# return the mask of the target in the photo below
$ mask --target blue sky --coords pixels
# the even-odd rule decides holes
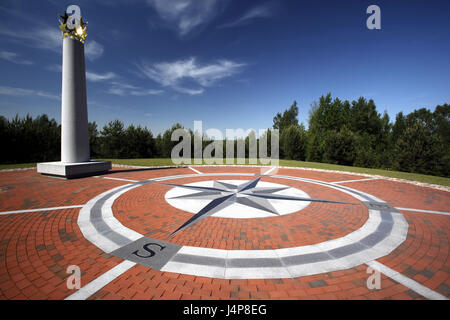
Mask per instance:
[[[45,113],[60,121],[61,63],[61,34],[58,28],[57,13],[63,13],[69,4],[79,4],[83,18],[89,22],[86,44],[86,61],[89,119],[101,125],[118,118],[126,123],[147,126],[156,134],[178,122],[192,129],[194,120],[203,120],[203,128],[230,128],[257,129],[271,127],[274,114],[284,110],[297,100],[300,111],[299,120],[306,124],[311,103],[330,91],[335,98],[353,100],[361,96],[374,99],[379,112],[387,111],[392,121],[398,112],[408,113],[421,106],[433,109],[436,105],[450,102],[450,1],[375,1],[353,0],[334,1],[194,0],[125,0],[41,1],[1,0],[0,9],[0,114],[11,119],[17,112],[21,117],[28,113],[34,116]],[[366,8],[375,3],[381,8],[381,30],[369,30],[366,26]]]

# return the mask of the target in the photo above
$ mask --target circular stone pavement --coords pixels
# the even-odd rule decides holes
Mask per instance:
[[[449,297],[448,235],[450,198],[449,192],[381,179],[348,174],[296,169],[265,169],[250,167],[202,167],[153,170],[114,169],[109,175],[68,181],[37,175],[34,170],[1,172],[0,213],[0,297],[11,298],[139,298],[169,299],[174,298],[332,298],[406,298],[429,299]],[[68,265],[81,267],[83,283],[91,285],[74,292],[66,285]],[[382,274],[382,288],[374,291],[366,286],[371,269],[376,267]],[[199,281],[204,284],[188,286]],[[236,289],[234,281],[241,281]]]
[[[232,176],[233,173],[201,174],[209,182],[215,177],[221,180],[213,180],[221,185],[235,186],[237,190],[253,181],[255,187],[247,190],[261,189],[256,197],[257,190],[247,194],[247,198],[277,200],[282,203],[268,204],[277,216],[279,211],[291,212],[295,202],[308,203],[313,199],[305,198],[304,192],[289,189],[281,189],[284,185],[265,184],[260,181],[266,177],[279,180],[291,180],[333,189],[352,196],[368,209],[370,215],[362,227],[344,236],[331,240],[303,246],[284,246],[278,249],[265,249],[251,250],[240,248],[236,250],[228,250],[195,246],[189,246],[147,237],[123,225],[115,218],[112,206],[119,197],[124,197],[127,192],[144,185],[198,176],[192,174],[147,180],[118,187],[103,193],[88,202],[79,213],[78,224],[85,237],[102,250],[118,257],[163,271],[174,272],[199,276],[230,279],[261,278],[291,278],[346,269],[366,263],[389,254],[405,240],[408,229],[408,225],[402,214],[385,202],[369,194],[349,188],[315,180],[289,176],[273,175],[259,175],[253,180],[243,180],[240,185],[232,181],[220,179],[221,176]],[[238,203],[239,195],[246,192],[217,192],[226,188],[214,189],[207,182],[205,187],[201,187],[197,184],[160,184],[180,189],[190,185],[190,190],[204,197],[202,201],[193,205],[185,201],[186,211],[199,211],[207,208],[222,217],[232,211],[233,219],[239,216],[261,219],[254,216],[264,208],[261,203]],[[212,206],[216,198],[206,200],[214,191],[224,198],[234,196],[238,199],[227,207],[219,207],[226,202],[218,203],[219,208]],[[342,207],[358,205],[352,203],[318,202],[319,203],[341,207],[336,210],[336,215],[343,211]],[[302,224],[302,207],[298,210],[292,223]],[[149,246],[158,247],[159,251],[150,255],[141,254],[140,251],[149,251]],[[217,228],[221,233],[233,231],[234,225]],[[271,221],[267,227],[271,230],[275,228],[280,217]],[[176,189],[164,198],[180,196]],[[255,174],[239,173],[240,177],[255,177]],[[200,233],[194,241],[201,241],[203,237]],[[323,224],[324,220],[318,215],[317,222]],[[133,212],[133,206],[126,208],[127,212]],[[314,199],[318,201],[334,201],[328,199]],[[146,212],[152,214],[151,205]],[[267,193],[272,188],[279,191]],[[166,214],[158,210],[157,215]],[[217,236],[211,240],[219,242]]]

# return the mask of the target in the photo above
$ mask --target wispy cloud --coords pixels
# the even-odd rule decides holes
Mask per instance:
[[[27,89],[12,87],[4,86],[0,86],[0,95],[19,96],[19,97],[24,96],[36,96],[51,99],[59,100],[61,96],[51,94],[43,91]]]
[[[91,61],[93,61],[97,59],[102,56],[104,52],[104,48],[101,44],[94,40],[88,40],[86,41],[85,50],[85,54],[87,58]]]
[[[62,68],[61,64],[51,64],[46,67],[47,70],[53,72],[60,72],[58,73],[62,72]]]
[[[86,79],[93,82],[98,82],[103,81],[110,80],[116,77],[116,74],[112,72],[109,72],[104,74],[100,74],[87,71],[86,72]]]
[[[57,28],[45,26],[41,26],[25,31],[20,31],[8,29],[0,26],[0,36],[5,36],[12,41],[34,48],[45,49],[60,53],[62,52],[62,34]],[[85,52],[86,58],[92,61],[102,56],[104,52],[104,47],[96,41],[87,39],[85,46]]]
[[[122,96],[137,96],[158,95],[164,92],[162,90],[148,89],[144,89],[140,87],[134,86],[126,83],[116,82],[112,82],[112,86],[108,89],[107,93]]]
[[[57,29],[48,27],[44,27],[34,28],[30,30],[26,31],[21,31],[11,30],[0,26],[0,34],[7,37],[16,42],[35,48],[46,49],[51,50],[57,52],[61,52],[62,38],[61,32]]]
[[[254,7],[250,9],[237,19],[231,22],[223,24],[224,25],[219,26],[219,28],[228,28],[237,27],[249,23],[255,19],[260,18],[267,18],[272,16],[274,11],[275,7],[274,3],[268,3]]]
[[[33,64],[33,62],[29,60],[22,59],[19,55],[13,52],[5,51],[0,51],[0,59],[3,59],[16,64],[29,65]]]
[[[228,2],[227,0],[173,0],[169,1],[165,0],[147,0],[147,4],[154,8],[160,17],[167,23],[167,27],[176,29],[180,36],[183,36],[198,28],[207,24],[223,10]]]
[[[192,95],[200,94],[204,92],[205,88],[213,85],[220,80],[231,76],[241,71],[241,69],[246,65],[243,63],[239,63],[228,60],[222,60],[206,65],[199,65],[194,57],[184,60],[180,60],[172,62],[166,62],[149,65],[145,63],[139,66],[142,73],[150,79],[165,87],[170,87],[176,91]],[[189,80],[194,82],[201,87],[195,89],[183,87],[182,83],[185,80]]]

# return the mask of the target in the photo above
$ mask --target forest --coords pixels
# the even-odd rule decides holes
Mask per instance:
[[[387,113],[378,113],[374,100],[368,100],[362,97],[354,101],[343,101],[328,94],[322,96],[307,109],[301,108],[302,112],[309,112],[308,127],[298,121],[299,107],[296,101],[287,109],[276,114],[273,119],[273,127],[267,129],[269,156],[270,154],[270,136],[273,129],[279,129],[280,147],[280,159],[286,159],[328,163],[371,168],[375,168],[450,177],[450,104],[437,105],[434,110],[423,108],[415,110],[408,114],[398,113],[392,122]],[[0,115],[0,138],[2,151],[0,158],[1,164],[58,161],[60,156],[61,127],[55,119],[49,119],[47,115],[41,115],[34,118],[28,115],[22,118],[17,115],[10,120]],[[178,123],[155,137],[148,127],[130,125],[126,127],[121,120],[113,120],[100,129],[95,122],[89,122],[89,130],[91,157],[96,159],[109,158],[170,158],[172,149],[179,141],[171,141],[172,131],[184,127]],[[213,140],[203,135],[203,148]],[[248,158],[248,135],[245,140],[246,156]],[[186,129],[193,135],[192,130]]]

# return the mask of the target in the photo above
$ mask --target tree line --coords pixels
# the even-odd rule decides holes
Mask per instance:
[[[318,102],[313,103],[309,111],[309,126],[307,131],[303,125],[298,123],[298,108],[296,102],[282,114],[278,113],[273,120],[273,127],[279,129],[280,135],[280,158],[311,161],[371,168],[377,168],[442,176],[448,177],[450,173],[450,104],[437,105],[434,111],[424,108],[415,110],[406,116],[401,112],[396,115],[395,121],[391,122],[387,113],[378,113],[374,101],[362,97],[355,101],[343,101],[338,98],[332,99],[331,94],[320,97]]]
[[[283,112],[277,113],[273,119],[273,127],[267,130],[268,150],[270,156],[270,137],[275,129],[279,130],[280,146],[280,158],[305,161],[309,161],[402,171],[450,177],[450,104],[437,105],[434,111],[424,108],[415,110],[406,116],[401,112],[396,115],[395,121],[391,122],[387,113],[379,114],[373,101],[362,97],[355,101],[343,101],[338,98],[332,99],[331,94],[327,94],[312,104],[309,110],[308,129],[298,121],[299,108],[296,101]],[[0,115],[0,137],[2,152],[0,156],[0,163],[18,163],[60,160],[61,127],[55,120],[43,115],[33,118],[28,115],[22,119],[18,116],[10,120]],[[178,142],[171,139],[174,130],[184,128],[178,123],[155,137],[148,127],[130,125],[126,128],[121,120],[114,120],[107,124],[100,130],[95,122],[89,122],[89,137],[92,158],[170,158],[172,149]],[[249,157],[249,137],[256,132],[250,132],[244,141],[246,157]],[[203,134],[203,149],[213,140]],[[199,133],[187,129],[192,137],[192,156],[194,153],[194,136]],[[226,155],[226,141],[223,141],[223,155]],[[235,155],[239,140],[234,140]]]

